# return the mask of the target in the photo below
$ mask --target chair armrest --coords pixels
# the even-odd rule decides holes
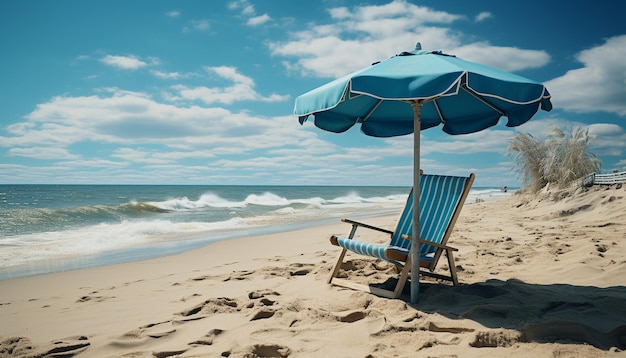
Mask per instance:
[[[445,245],[428,241],[422,239],[418,239],[419,244],[424,244],[437,247],[445,250],[458,251],[458,249]],[[403,233],[402,238],[408,240],[412,240],[412,237],[405,234],[404,235]]]
[[[344,218],[340,221],[353,225],[363,227],[369,229],[378,231],[386,233],[391,235],[395,232],[389,230],[373,226],[359,222]]]

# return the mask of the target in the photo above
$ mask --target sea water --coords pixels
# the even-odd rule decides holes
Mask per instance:
[[[342,217],[361,219],[373,216],[398,215],[404,204],[411,188],[404,187],[273,186],[205,186],[127,185],[0,185],[0,280],[52,272],[141,260],[169,255],[204,246],[212,242],[239,237],[273,233],[335,222]],[[496,188],[473,188],[466,203],[498,199],[511,194]]]

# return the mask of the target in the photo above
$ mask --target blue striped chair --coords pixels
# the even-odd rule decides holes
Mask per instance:
[[[341,220],[353,226],[347,238],[331,236],[330,240],[333,245],[342,247],[342,251],[332,271],[329,283],[350,288],[368,291],[381,296],[395,298],[400,296],[410,273],[410,257],[409,252],[411,247],[413,208],[413,191],[412,189],[394,232],[348,219]],[[419,261],[421,269],[420,274],[450,281],[456,286],[458,282],[453,254],[457,249],[447,246],[447,241],[451,233],[475,178],[473,173],[466,177],[421,174],[420,185],[420,256]],[[393,264],[401,271],[398,282],[394,291],[385,290],[371,286],[360,285],[337,277],[347,251],[384,260]],[[358,227],[375,230],[389,234],[391,238],[389,244],[377,244],[361,242],[354,239]],[[444,251],[448,260],[449,275],[434,272],[439,259]]]

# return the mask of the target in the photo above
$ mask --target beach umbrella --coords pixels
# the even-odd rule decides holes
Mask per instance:
[[[541,109],[551,111],[550,94],[542,84],[514,74],[465,60],[437,51],[423,51],[419,42],[414,50],[401,53],[356,72],[337,79],[296,97],[294,112],[302,124],[312,116],[316,127],[324,130],[338,133],[343,132],[358,124],[364,134],[376,137],[391,137],[414,133],[414,161],[413,186],[419,199],[420,138],[419,131],[441,125],[444,132],[454,135],[477,132],[496,125],[503,116],[507,117],[506,126],[513,127],[523,124]],[[411,303],[417,303],[419,293],[419,245],[414,236],[410,254],[411,260]],[[413,233],[419,233],[419,200],[414,200]]]

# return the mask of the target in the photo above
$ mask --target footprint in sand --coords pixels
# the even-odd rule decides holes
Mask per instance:
[[[367,313],[363,311],[347,311],[349,312],[344,312],[336,314],[335,315],[336,319],[341,322],[352,323],[364,319],[367,315]]]
[[[195,341],[188,343],[191,345],[212,345],[216,337],[220,335],[224,332],[224,330],[218,329],[211,329],[207,334],[201,338]]]
[[[303,276],[308,274],[312,271],[315,266],[316,265],[311,264],[307,264],[295,263],[290,265],[289,266],[289,272],[290,276]]]
[[[240,280],[238,281],[246,280],[250,279],[253,274],[255,274],[255,271],[249,271],[243,270],[245,271],[233,271],[231,275],[221,279],[223,280],[221,281],[226,282],[232,280]]]
[[[8,357],[71,357],[87,349],[90,345],[88,338],[84,336],[75,336],[53,341],[49,343],[41,345],[33,345],[29,338],[21,337],[13,337],[0,340],[0,356],[4,356],[8,353]]]
[[[253,313],[249,321],[253,321],[263,319],[267,319],[272,317],[275,315],[276,311],[269,309],[259,309]]]
[[[249,353],[254,356],[263,357],[287,357],[291,354],[291,350],[287,347],[273,344],[256,344],[250,348]]]
[[[148,341],[154,339],[159,339],[170,335],[176,332],[176,330],[172,325],[172,321],[166,321],[162,322],[156,323],[146,325],[134,330],[127,332],[110,343],[110,345],[117,347],[131,347],[143,345]]]
[[[217,276],[208,275],[205,275],[196,277],[190,279],[190,281],[197,281],[212,280],[217,279]]]
[[[263,298],[266,296],[280,296],[280,293],[267,289],[265,290],[261,290],[253,291],[248,293],[248,298],[252,300],[256,299]]]
[[[237,300],[226,297],[219,298],[212,298],[183,311],[182,311],[177,314],[184,317],[183,321],[194,320],[204,318],[212,314],[221,313],[230,313],[240,311],[240,306]]]
[[[101,302],[105,301],[109,299],[115,298],[115,296],[95,296],[85,295],[87,296],[83,296],[76,301],[76,303],[79,303],[92,301],[97,302]]]
[[[291,356],[291,349],[287,347],[276,344],[255,344],[255,345],[245,348],[242,351],[238,350],[221,352],[222,357],[240,356],[247,357],[281,357],[283,358]]]
[[[156,352],[152,352],[152,356],[156,358],[164,358],[178,356],[186,352],[188,350],[186,349],[182,350],[166,351]]]

